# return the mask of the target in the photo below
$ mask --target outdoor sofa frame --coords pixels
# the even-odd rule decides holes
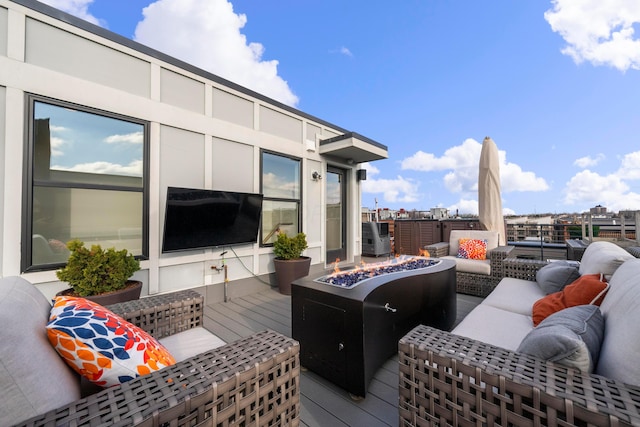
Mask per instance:
[[[184,426],[203,425],[222,426],[241,425],[264,426],[299,426],[300,402],[300,377],[299,344],[294,340],[272,331],[264,331],[200,354],[171,366],[127,382],[120,386],[108,388],[73,403],[25,421],[20,425],[39,426],[79,425],[140,426]],[[161,338],[193,327],[202,326],[204,298],[195,291],[180,291],[169,294],[149,297],[126,303],[111,305],[109,309],[157,338]]]
[[[434,425],[477,426],[623,426],[640,425],[640,389],[602,376],[583,374],[577,370],[491,345],[483,342],[426,326],[419,325],[399,340],[399,417],[401,427]],[[505,276],[531,280],[546,261],[508,258],[504,264]]]

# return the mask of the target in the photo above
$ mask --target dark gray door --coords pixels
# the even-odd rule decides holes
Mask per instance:
[[[326,244],[326,258],[328,265],[334,262],[338,259],[343,261],[346,257],[346,174],[345,170],[332,167],[328,167],[326,177],[326,234],[325,238]]]

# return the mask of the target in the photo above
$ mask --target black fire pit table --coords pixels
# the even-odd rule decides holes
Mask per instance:
[[[345,389],[355,397],[365,397],[368,385],[378,368],[398,351],[398,340],[419,323],[445,330],[451,329],[456,318],[456,287],[455,262],[451,260],[431,260],[434,264],[424,268],[390,273],[369,278],[349,287],[328,284],[309,276],[292,282],[292,335],[301,345],[301,365]],[[322,276],[321,281],[329,276]]]

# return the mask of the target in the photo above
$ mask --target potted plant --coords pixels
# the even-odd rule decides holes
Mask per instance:
[[[279,232],[274,243],[274,251],[275,257],[274,262],[276,278],[278,284],[279,290],[282,294],[291,295],[291,283],[298,278],[303,277],[309,274],[311,258],[302,255],[302,253],[308,246],[305,233],[299,233],[291,238],[284,232]]]
[[[107,305],[139,298],[142,286],[142,282],[128,279],[141,268],[139,262],[126,250],[118,251],[114,248],[102,249],[100,245],[92,245],[90,249],[86,248],[82,241],[76,239],[68,242],[67,247],[71,253],[66,266],[56,272],[57,278],[62,281],[68,282],[71,288],[63,291],[58,294],[84,297],[102,305]]]

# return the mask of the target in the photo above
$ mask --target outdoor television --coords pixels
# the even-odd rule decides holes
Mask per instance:
[[[168,187],[166,205],[162,252],[168,252],[219,247],[241,244],[256,243],[258,235],[262,208],[263,195],[259,194],[212,190]]]

